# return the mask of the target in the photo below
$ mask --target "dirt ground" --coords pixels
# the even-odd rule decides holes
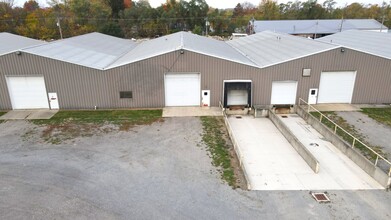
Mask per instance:
[[[212,165],[205,146],[201,140],[202,130],[200,119],[195,117],[171,118],[150,125],[136,126],[127,131],[114,131],[97,133],[91,136],[85,136],[54,144],[46,141],[41,137],[42,128],[25,121],[8,121],[0,124],[0,211],[1,219],[391,219],[391,193],[382,190],[360,191],[328,191],[331,203],[319,204],[310,196],[309,191],[250,191],[232,188],[222,181],[216,168]]]

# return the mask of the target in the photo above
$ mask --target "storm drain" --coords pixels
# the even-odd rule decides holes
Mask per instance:
[[[280,116],[283,118],[288,118],[288,116],[284,115]]]
[[[242,117],[240,116],[236,116],[237,119],[242,119]]]
[[[311,194],[316,201],[320,203],[326,203],[330,202],[330,200],[325,193],[311,193]]]

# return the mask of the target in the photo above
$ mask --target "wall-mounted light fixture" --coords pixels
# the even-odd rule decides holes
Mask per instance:
[[[344,53],[345,52],[345,48],[342,47],[340,51],[342,52],[340,53]]]
[[[180,54],[184,54],[184,50],[182,48],[180,51]]]
[[[15,54],[19,56],[23,53],[20,51],[16,51]]]

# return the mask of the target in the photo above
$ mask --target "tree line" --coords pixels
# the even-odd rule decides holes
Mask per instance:
[[[371,18],[383,22],[386,26],[391,27],[391,2],[380,4],[368,4],[354,3],[340,7],[336,7],[336,0],[327,0],[321,5],[317,0],[295,1],[280,4],[272,0],[261,0],[259,5],[254,5],[248,2],[238,3],[234,9],[221,9],[209,7],[205,0],[170,0],[156,8],[152,8],[147,0],[134,1],[130,0],[48,0],[48,6],[42,7],[34,0],[27,0],[22,7],[15,6],[13,0],[0,0],[0,32],[9,32],[37,39],[48,40],[65,38],[95,31],[115,36],[129,38],[150,38],[180,31],[191,31],[202,36],[206,31],[211,35],[227,36],[234,32],[245,32],[250,19],[263,20],[292,19],[358,19]]]

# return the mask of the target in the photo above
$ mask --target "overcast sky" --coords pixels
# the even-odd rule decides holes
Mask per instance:
[[[206,0],[209,6],[222,9],[223,8],[234,8],[237,4],[238,3],[245,2],[245,0]],[[357,2],[365,4],[377,4],[382,5],[380,4],[384,1],[382,0],[336,0],[337,4],[338,2],[338,7],[355,2]],[[165,0],[149,0],[150,3],[152,7],[156,7],[161,5],[163,3],[167,1]],[[18,6],[22,6],[25,1],[23,0],[15,0],[15,2]],[[252,2],[255,6],[259,4],[260,0],[247,0],[247,2]],[[41,6],[45,6],[46,4],[46,0],[39,0],[37,1]],[[294,0],[279,0],[278,3],[285,3],[291,1],[296,1]],[[323,3],[325,1],[321,0],[318,0],[319,3]],[[303,2],[307,0],[301,0]],[[390,0],[386,0],[387,3]]]

